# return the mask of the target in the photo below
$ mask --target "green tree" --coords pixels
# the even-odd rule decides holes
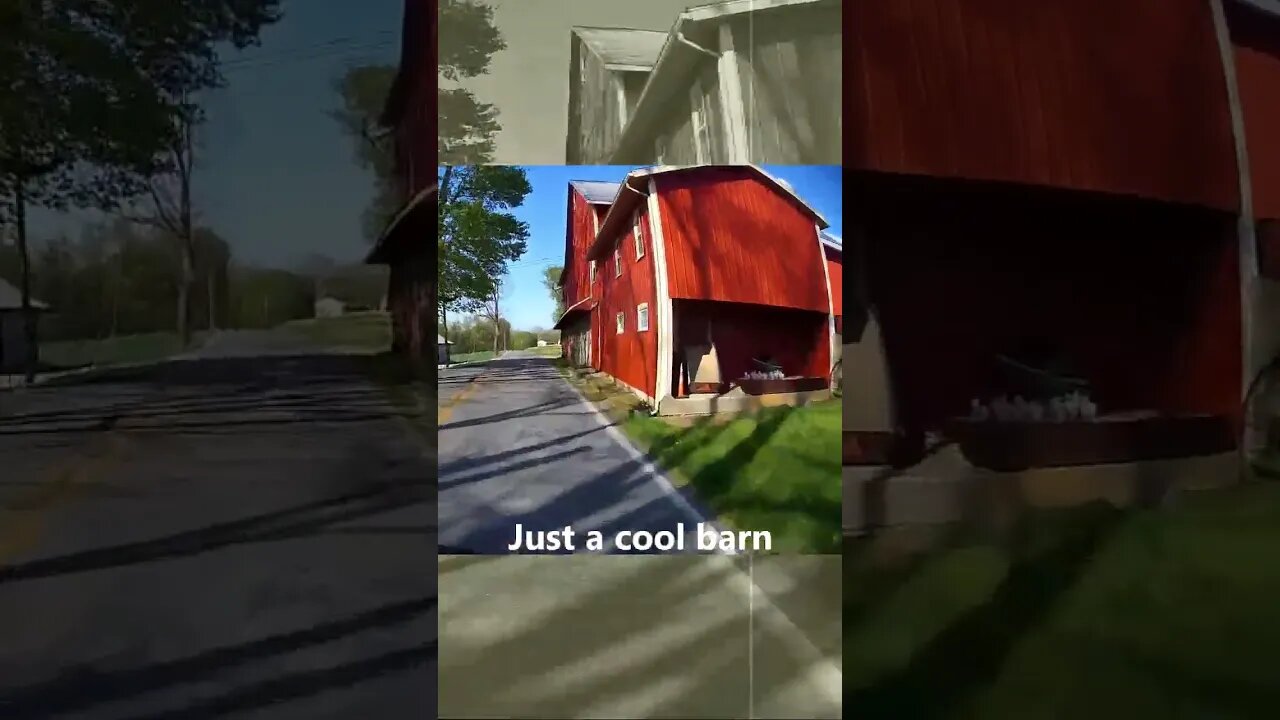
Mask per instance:
[[[501,34],[494,24],[492,7],[478,0],[442,0],[439,4],[439,29],[438,74],[442,81],[438,90],[438,155],[440,163],[455,165],[492,162],[495,135],[500,129],[497,109],[491,104],[480,102],[472,93],[456,85],[461,81],[487,72],[492,55],[506,47]]]
[[[523,255],[527,247],[528,225],[514,216],[510,210],[521,205],[531,190],[525,171],[519,167],[478,165],[454,167],[447,166],[441,171],[438,231],[438,301],[442,327],[448,328],[448,312],[470,312],[481,309],[494,301],[494,293],[509,263]]]
[[[0,75],[6,79],[0,100],[0,220],[14,223],[22,262],[21,282],[29,350],[28,377],[35,375],[35,321],[30,306],[30,264],[27,249],[26,221],[28,206],[59,209],[72,205],[110,209],[142,192],[148,179],[175,167],[169,151],[182,140],[182,125],[196,120],[189,93],[219,84],[218,47],[225,42],[241,48],[255,40],[261,27],[278,18],[278,0],[189,0],[180,4],[153,0],[57,0],[9,0],[0,7]],[[187,221],[185,239],[191,244],[191,223]],[[189,288],[190,272],[185,274],[183,287]],[[184,268],[192,255],[184,253]]]
[[[563,294],[559,285],[563,270],[563,266],[551,266],[544,269],[543,284],[552,297],[555,307],[553,322],[558,321],[563,314],[565,310],[563,299]]]
[[[334,88],[341,101],[340,106],[329,114],[352,140],[357,161],[362,168],[372,172],[374,179],[374,196],[362,214],[362,229],[366,240],[374,243],[399,208],[400,199],[395,182],[393,149],[387,135],[378,133],[379,120],[396,76],[396,68],[388,65],[363,65],[350,68],[334,82]]]

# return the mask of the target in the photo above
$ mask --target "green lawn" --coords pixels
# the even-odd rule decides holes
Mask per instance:
[[[1032,718],[1055,717],[1270,718],[1280,704],[1277,659],[1280,649],[1280,484],[1260,484],[1189,496],[1172,509],[1120,511],[1104,504],[1030,516],[1020,531],[1003,537],[956,534],[938,539],[922,550],[895,550],[892,538],[844,541],[844,673],[847,707],[853,717],[918,718]]]
[[[775,552],[840,553],[841,533],[841,401],[833,400],[796,408],[774,408],[730,419],[702,419],[685,428],[642,412],[634,412],[637,402],[632,394],[597,384],[583,382],[572,375],[562,363],[557,363],[563,373],[618,422],[625,433],[660,463],[675,483],[691,485],[697,497],[732,529],[770,531]]]
[[[79,367],[89,365],[99,366],[150,362],[164,359],[182,351],[177,334],[172,332],[157,332],[143,334],[125,335],[101,339],[45,342],[40,345],[40,358],[42,362],[61,367]],[[193,347],[198,347],[203,339],[203,333],[196,333],[193,339]]]
[[[382,312],[363,312],[349,314],[332,318],[313,318],[285,323],[283,327],[299,334],[320,345],[328,347],[359,348],[377,351],[390,349],[392,336],[389,314]]]
[[[487,350],[469,353],[459,353],[450,355],[450,359],[451,363],[473,362],[493,359],[497,355],[492,351]]]
[[[550,358],[557,358],[561,356],[561,346],[557,344],[540,347],[536,347],[528,348],[527,351],[533,354]]]

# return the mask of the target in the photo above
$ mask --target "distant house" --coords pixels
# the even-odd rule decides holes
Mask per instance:
[[[386,264],[390,269],[386,303],[392,321],[393,349],[415,359],[425,359],[425,339],[436,324],[436,274],[434,249],[430,239],[434,237],[437,199],[436,156],[435,67],[437,35],[434,3],[406,0],[403,21],[400,62],[380,123],[391,130],[394,147],[394,172],[402,207],[390,222],[366,259],[367,264]]]
[[[537,347],[547,347],[549,343],[545,340],[541,339],[537,340]]]
[[[330,296],[326,296],[321,298],[315,302],[314,309],[314,314],[316,318],[330,318],[342,316],[346,311],[346,306],[344,302]]]
[[[558,321],[564,355],[571,363],[605,373],[646,401],[660,414],[688,414],[765,404],[795,404],[828,396],[836,352],[835,319],[841,311],[831,281],[841,274],[842,252],[833,238],[821,236],[828,222],[785,184],[754,165],[647,168],[631,172],[620,184],[572,181],[568,187],[566,253],[561,289],[566,310]]]
[[[448,341],[442,336],[438,334],[437,348],[438,346],[438,364],[444,365],[450,363],[450,357],[449,346],[454,343]]]
[[[569,100],[565,164],[701,164],[738,163],[839,164],[842,157],[841,122],[841,0],[732,0],[693,7],[680,13],[669,32],[615,28],[573,27],[570,34]]]
[[[21,301],[21,291],[0,277],[0,372],[9,373],[19,372],[25,369],[28,347]],[[39,313],[47,312],[50,306],[32,297],[31,306]]]

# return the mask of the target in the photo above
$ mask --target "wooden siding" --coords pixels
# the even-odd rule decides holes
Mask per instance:
[[[577,55],[580,59],[580,86],[577,92],[577,137],[578,157],[582,164],[602,164],[616,145],[621,134],[622,110],[619,101],[619,88],[623,82],[618,73],[608,70],[598,56],[582,45],[580,41],[575,41]]]
[[[752,163],[840,164],[842,160],[841,107],[839,100],[842,94],[841,65],[842,49],[841,2],[828,2],[820,4],[762,11],[733,21],[734,46],[739,49],[741,93],[747,110],[749,157]]]
[[[1226,1],[1232,11],[1228,15],[1234,49],[1236,72],[1245,126],[1255,217],[1280,219],[1280,20]]]
[[[671,298],[714,300],[805,309],[828,313],[828,302],[823,278],[824,262],[815,236],[814,219],[790,200],[745,169],[717,168],[655,177],[665,243]]]
[[[783,372],[789,375],[829,378],[830,368],[828,316],[824,313],[732,303],[681,300],[674,303],[675,320],[679,333],[676,346],[701,344],[709,335],[715,344],[722,380],[732,382],[754,369],[753,359],[768,356],[783,367]]]
[[[645,255],[637,260],[633,232],[630,226],[617,247],[621,250],[622,274],[616,277],[614,255],[610,255],[597,272],[601,283],[601,298],[596,313],[603,334],[601,338],[601,361],[599,369],[652,397],[656,388],[657,346],[657,324],[656,287],[653,266],[652,240],[647,228],[642,228]],[[641,303],[649,303],[649,329],[643,332],[637,331],[637,306]],[[625,313],[625,329],[620,336],[616,331],[616,315],[619,311]],[[647,224],[647,211],[641,215],[641,225]]]
[[[586,258],[586,252],[594,239],[595,229],[593,214],[597,211],[582,195],[571,186],[569,187],[568,214],[566,233],[566,253],[564,269],[565,274],[562,289],[564,305],[566,309],[590,296],[589,275],[589,262]]]
[[[900,418],[912,430],[937,427],[949,417],[967,414],[970,399],[987,392],[997,353],[1015,353],[1027,343],[1055,345],[1093,385],[1100,412],[1148,409],[1169,413],[1238,414],[1242,367],[1239,260],[1230,214],[1132,199],[950,181],[907,181],[891,184],[879,177],[849,193],[859,199],[855,212],[866,228],[871,298],[879,318]]]
[[[828,248],[824,248],[824,261],[828,276],[833,308],[832,315],[841,316],[843,307],[843,265],[842,254]]]
[[[847,167],[931,176],[985,179],[1145,196],[1235,211],[1240,207],[1226,87],[1208,0],[895,0],[845,3],[846,112],[851,128]]]

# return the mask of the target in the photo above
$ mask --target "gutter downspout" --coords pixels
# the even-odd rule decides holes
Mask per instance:
[[[1240,304],[1242,329],[1242,373],[1241,406],[1247,411],[1248,394],[1259,364],[1255,362],[1253,320],[1259,274],[1250,167],[1246,141],[1246,132],[1232,45],[1223,0],[1209,0],[1227,93],[1238,173],[1238,189],[1240,197],[1240,208],[1237,223],[1237,239],[1239,255]],[[1242,412],[1241,424],[1240,451],[1244,454],[1251,445],[1253,438],[1248,437],[1247,421]],[[1248,472],[1246,457],[1241,468],[1242,475]]]

